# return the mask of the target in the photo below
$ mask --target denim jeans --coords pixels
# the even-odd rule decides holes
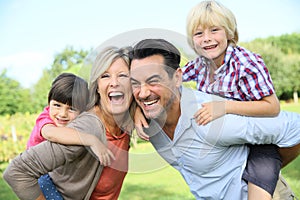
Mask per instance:
[[[46,175],[42,175],[38,180],[39,185],[44,195],[47,200],[63,200],[63,198],[61,194],[58,191],[51,178],[48,174],[44,174]]]

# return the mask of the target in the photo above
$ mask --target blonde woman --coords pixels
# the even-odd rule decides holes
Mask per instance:
[[[128,164],[128,155],[130,136],[132,129],[132,124],[131,115],[135,108],[135,104],[133,100],[129,76],[129,65],[128,48],[124,48],[108,47],[99,53],[95,61],[91,72],[89,89],[90,97],[86,112],[82,113],[66,127],[61,127],[60,132],[79,132],[94,135],[100,140],[95,140],[93,147],[77,146],[66,146],[47,141],[31,148],[15,158],[4,172],[3,177],[9,184],[20,199],[44,199],[37,181],[42,174],[49,173],[57,189],[66,200],[85,199],[118,199],[124,178],[127,172]],[[108,150],[103,152],[101,142],[107,144]],[[103,158],[102,163],[97,158],[97,156]],[[100,164],[105,162],[107,166]]]

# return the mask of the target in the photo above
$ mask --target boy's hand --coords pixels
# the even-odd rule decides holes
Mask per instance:
[[[103,166],[107,166],[111,165],[113,159],[114,160],[115,160],[115,156],[114,155],[100,140],[96,139],[92,145],[90,147],[94,154],[96,155],[100,162]]]
[[[198,125],[205,125],[214,120],[226,114],[225,103],[225,101],[214,101],[212,102],[203,103],[202,105],[202,108],[197,111],[194,115],[195,120]]]

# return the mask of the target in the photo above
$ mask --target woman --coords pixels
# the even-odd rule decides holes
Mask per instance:
[[[95,135],[102,142],[106,144],[109,150],[105,151],[95,144],[101,143],[97,139],[92,147],[77,146],[66,146],[46,141],[24,152],[13,160],[3,174],[4,179],[6,180],[20,199],[44,199],[36,179],[48,172],[57,188],[62,195],[64,199],[117,199],[119,195],[124,178],[126,174],[128,165],[129,135],[133,127],[131,117],[134,112],[135,106],[132,96],[129,74],[129,65],[128,48],[120,49],[114,47],[110,47],[103,50],[97,57],[95,61],[91,72],[89,94],[90,92],[90,99],[87,108],[88,111],[81,114],[66,127],[61,127],[60,132],[72,131]],[[109,163],[110,165],[105,167],[97,160],[97,156],[102,158],[102,163]],[[110,150],[114,155],[113,157],[109,152]],[[115,160],[110,160],[112,156]]]

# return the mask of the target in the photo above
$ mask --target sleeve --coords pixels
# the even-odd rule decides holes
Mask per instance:
[[[29,200],[36,199],[41,193],[39,186],[37,181],[40,176],[51,171],[56,168],[63,165],[67,160],[71,160],[80,155],[83,151],[85,147],[77,146],[66,146],[51,142],[45,141],[25,151],[15,158],[12,161],[3,173],[3,177],[7,183],[8,183],[19,198],[25,200]]]
[[[34,127],[32,131],[29,139],[27,143],[27,148],[34,146],[44,141],[45,141],[45,139],[41,134],[41,129],[47,124],[51,124],[55,125],[55,124],[51,118],[50,119],[49,112],[49,106],[48,106],[46,107],[45,107],[44,111],[40,114],[36,120],[35,126]]]
[[[222,145],[227,146],[238,144],[275,144],[281,147],[290,147],[300,143],[300,115],[297,113],[281,111],[277,117],[266,118],[268,117],[261,118],[257,117],[250,117],[234,115],[229,114],[224,117],[217,119],[215,123],[211,122],[211,129],[215,129],[217,134],[210,136],[211,140]]]
[[[272,95],[274,92],[274,88],[271,77],[267,68],[264,62],[260,57],[256,56],[254,60],[254,58],[246,64],[246,66],[241,69],[241,74],[239,82],[240,90],[242,94],[239,95],[244,96],[245,96],[245,100],[259,100],[266,96]]]
[[[43,112],[39,115],[36,121],[36,125],[38,128],[38,130],[37,130],[40,135],[42,127],[46,125],[47,124],[52,124],[56,125],[55,124],[51,118],[50,119],[49,112],[49,107],[46,107]]]

